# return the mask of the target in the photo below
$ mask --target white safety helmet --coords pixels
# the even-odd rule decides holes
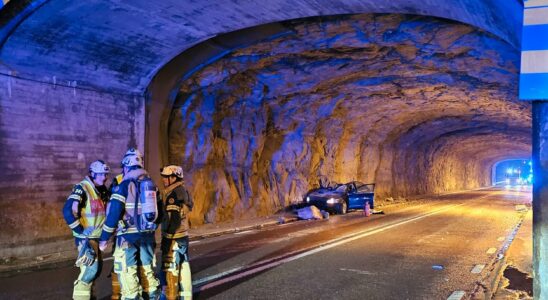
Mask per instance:
[[[109,167],[104,161],[100,160],[95,160],[97,161],[92,162],[89,167],[89,171],[90,173],[92,172],[98,174],[107,174],[110,172],[110,168]]]
[[[164,167],[161,169],[161,175],[164,176],[170,176],[172,175],[177,177],[181,179],[183,179],[183,171],[181,167],[179,166],[173,165],[169,165]]]
[[[143,159],[142,155],[139,150],[132,148],[130,148],[126,153],[123,158],[121,162],[122,166],[125,167],[139,166],[139,167],[143,168]]]

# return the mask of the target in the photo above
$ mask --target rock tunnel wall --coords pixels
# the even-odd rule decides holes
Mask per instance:
[[[463,24],[434,18],[403,15],[370,15],[362,15],[287,22],[288,32],[234,51],[198,71],[182,83],[169,123],[169,161],[184,165],[186,181],[197,203],[191,219],[193,224],[269,214],[301,199],[303,194],[316,184],[319,175],[338,182],[354,180],[377,183],[376,200],[474,188],[490,185],[492,165],[503,157],[530,156],[531,104],[516,101],[519,52],[507,43],[488,33]]]
[[[89,164],[96,159],[103,159],[116,171],[120,172],[120,161],[128,146],[136,146],[143,147],[144,133],[143,126],[144,117],[143,98],[129,95],[103,93],[71,87],[69,83],[51,82],[44,83],[0,76],[0,218],[2,226],[0,233],[0,257],[25,254],[21,247],[29,246],[30,251],[40,252],[39,245],[51,241],[70,238],[71,234],[62,217],[61,209],[74,184],[78,183],[87,174]]]

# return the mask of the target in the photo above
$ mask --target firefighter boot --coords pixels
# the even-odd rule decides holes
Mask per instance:
[[[188,300],[192,300],[192,285],[191,272],[190,265],[188,261],[184,261],[181,265],[181,270],[180,274],[179,283],[180,288],[179,295],[181,299]]]
[[[114,272],[111,272],[112,286],[112,291],[111,300],[117,300],[121,299],[121,290],[120,283],[118,279],[118,275]]]
[[[76,300],[87,300],[91,299],[91,295],[92,283],[86,283],[80,280],[76,280],[74,283],[73,295],[73,299]]]
[[[122,299],[139,299],[141,293],[141,289],[139,284],[139,280],[137,274],[137,266],[129,266],[120,273],[118,273],[118,278],[120,282],[121,288]]]
[[[167,285],[165,293],[167,300],[177,300],[178,298],[178,292],[179,280],[178,271],[177,269],[173,269],[166,272],[166,279]]]
[[[160,291],[158,290],[159,282],[155,275],[153,270],[152,265],[144,265],[139,267],[139,270],[143,291],[148,297],[148,299],[156,299],[158,296]]]

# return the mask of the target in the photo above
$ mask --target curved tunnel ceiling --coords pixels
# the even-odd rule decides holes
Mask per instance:
[[[174,0],[156,1],[107,1],[27,0],[22,3],[39,4],[36,10],[21,20],[8,15],[7,8],[0,10],[0,23],[5,25],[0,34],[0,72],[28,79],[80,87],[129,93],[143,93],[156,73],[173,58],[192,46],[221,34],[268,23],[306,17],[361,13],[404,13],[436,16],[468,23],[491,32],[516,46],[519,42],[522,4],[516,0],[501,2],[497,0],[422,0],[418,1],[402,0],[383,1],[363,0],[303,0],[298,2],[286,0],[272,0],[266,5],[260,1],[178,1]],[[15,6],[12,0],[8,5]]]
[[[197,196],[196,222],[228,219],[252,211],[257,214],[265,214],[296,200],[314,184],[320,174],[339,182],[351,181],[376,182],[379,199],[478,187],[490,184],[492,164],[506,157],[530,156],[531,104],[517,100],[519,51],[503,40],[485,31],[460,23],[429,17],[389,14],[367,14],[352,16],[305,20],[292,23],[290,33],[238,49],[197,71],[181,84],[169,126],[169,162],[183,164],[190,175],[187,180]]]

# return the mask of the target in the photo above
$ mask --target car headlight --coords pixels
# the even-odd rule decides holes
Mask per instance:
[[[335,204],[339,202],[337,198],[329,198],[327,201],[328,204]]]
[[[310,198],[308,195],[306,198],[306,202],[310,202]]]

